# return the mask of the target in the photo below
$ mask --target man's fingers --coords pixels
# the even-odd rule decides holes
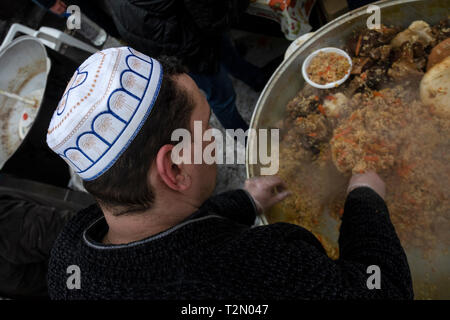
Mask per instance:
[[[250,179],[252,180],[266,183],[267,184],[276,184],[280,182],[282,180],[277,176],[260,176]]]
[[[288,190],[288,189],[287,185],[283,182],[282,183],[274,187],[273,187],[276,192],[279,193],[283,191]]]
[[[280,192],[275,196],[278,201],[280,201],[284,199],[292,194],[292,192],[288,190],[283,190],[285,191]]]
[[[283,181],[280,177],[276,176],[264,176],[266,177],[261,177],[265,184],[271,187],[282,186],[284,186],[285,185]]]
[[[260,177],[255,177],[247,180],[246,182],[260,183],[268,187],[272,187],[281,186],[284,188],[287,188],[287,186],[283,180],[278,176],[258,176]]]
[[[283,200],[287,197],[292,194],[292,192],[288,190],[284,190],[284,191],[278,193],[273,196],[270,202],[271,202],[271,206],[274,205],[279,202]]]

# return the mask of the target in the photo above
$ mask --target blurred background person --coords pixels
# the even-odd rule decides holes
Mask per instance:
[[[249,5],[249,0],[213,1],[209,0],[155,1],[118,0],[110,3],[111,12],[118,31],[124,41],[136,49],[150,56],[168,55],[177,57],[189,70],[189,74],[206,96],[213,111],[224,128],[229,129],[248,129],[248,124],[243,120],[236,107],[236,95],[228,73],[241,80],[257,91],[261,91],[280,60],[273,61],[262,68],[257,67],[241,58],[234,47],[227,33],[232,25],[238,22],[240,17]]]
[[[40,298],[44,299],[48,298],[47,286],[47,274],[50,251],[56,238],[64,226],[78,211],[92,203],[93,199],[87,194],[57,187],[11,176],[1,173],[0,178],[0,297],[5,297],[17,299],[26,298]]]

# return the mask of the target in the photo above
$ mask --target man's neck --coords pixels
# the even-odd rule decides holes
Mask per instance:
[[[109,227],[109,230],[102,241],[107,244],[124,244],[141,240],[164,231],[176,225],[198,210],[199,207],[181,199],[176,200],[168,201],[164,203],[164,207],[156,204],[149,210],[137,213],[118,216],[114,216],[110,209],[102,208],[104,214]]]

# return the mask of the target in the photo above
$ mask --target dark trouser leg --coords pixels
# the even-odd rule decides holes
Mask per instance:
[[[228,34],[224,34],[222,37],[222,55],[221,60],[228,71],[232,76],[242,81],[254,89],[258,91],[262,89],[267,80],[267,77],[264,73],[262,69],[252,64],[241,57],[234,47]]]
[[[248,124],[242,118],[237,109],[235,101],[236,99],[236,95],[231,81],[224,66],[222,64],[218,73],[211,75],[190,73],[190,75],[196,83],[199,88],[204,91],[211,108],[222,125],[226,129],[243,129],[245,132],[248,128]]]

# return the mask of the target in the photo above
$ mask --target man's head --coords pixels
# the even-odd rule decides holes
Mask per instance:
[[[122,151],[115,158],[111,155],[111,164],[102,171],[93,179],[83,177],[85,188],[95,196],[101,206],[116,215],[138,213],[149,210],[158,203],[160,207],[168,199],[172,201],[183,200],[198,206],[210,196],[214,188],[216,171],[215,166],[187,164],[176,164],[172,162],[171,152],[176,142],[171,141],[172,132],[176,129],[183,128],[193,131],[193,121],[202,121],[203,131],[209,127],[210,108],[204,96],[197,87],[195,83],[173,59],[161,57],[160,62],[162,70],[158,85],[153,86],[154,92],[152,102],[147,115],[127,143],[121,142]],[[133,115],[131,103],[135,97],[139,97],[139,89],[152,90],[151,83],[145,87],[146,82],[141,80],[138,74],[132,76],[135,92],[128,88],[127,92],[132,98],[128,100],[120,99],[113,95],[123,88],[106,88],[109,98],[104,100],[109,105],[116,103]],[[66,93],[88,81],[91,72],[86,72],[88,76],[79,81],[75,79],[70,83],[62,100],[71,100]],[[57,151],[71,166],[78,159],[66,147],[65,152]],[[81,103],[75,111],[84,115],[93,104]],[[51,136],[48,140],[50,147],[55,150],[55,142],[63,139]],[[76,144],[81,150],[81,155],[90,157],[77,138]],[[118,125],[108,130],[118,134],[123,126],[119,121]],[[92,114],[92,127],[97,129],[97,115]],[[121,74],[120,85],[125,88],[128,78],[123,80]],[[142,61],[127,58],[127,65]],[[108,81],[107,76],[103,80],[101,71],[96,81]],[[114,140],[103,137],[98,138],[106,143]],[[85,70],[82,65],[76,73],[81,74]],[[48,133],[54,124],[53,118]],[[114,141],[111,145],[110,149],[114,149]],[[156,74],[150,72],[150,78]],[[123,115],[119,120],[127,119]],[[111,122],[103,121],[111,126]],[[109,77],[111,72],[105,72]],[[157,62],[152,60],[155,67]],[[100,116],[106,112],[99,112]],[[92,95],[96,94],[89,89]]]

